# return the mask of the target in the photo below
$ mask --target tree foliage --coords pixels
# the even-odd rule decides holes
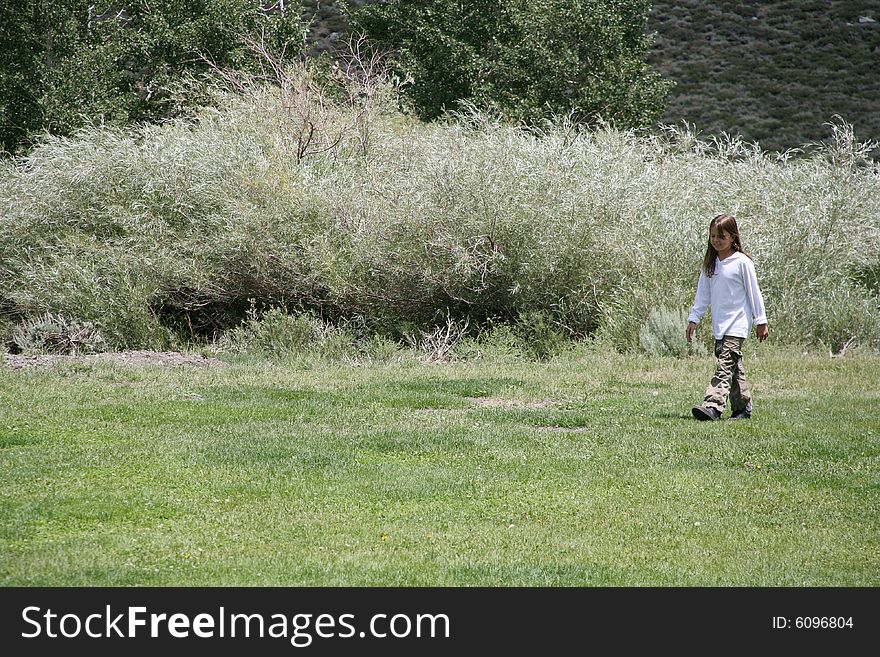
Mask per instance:
[[[203,56],[222,66],[247,67],[252,62],[238,35],[259,31],[276,46],[303,39],[300,3],[280,2],[265,6],[258,0],[127,0],[123,2],[96,2],[92,0],[29,0],[19,3],[3,3],[0,17],[0,147],[11,152],[32,134],[46,130],[54,134],[64,135],[89,122],[121,125],[136,121],[152,121],[172,116],[197,99],[173,93],[176,84],[187,74],[198,74],[209,67]]]
[[[651,42],[645,31],[650,0],[393,0],[367,4],[351,11],[353,25],[382,47],[396,52],[398,72],[410,81],[407,93],[420,117],[433,120],[465,99],[482,108],[491,108],[512,119],[534,124],[555,115],[570,115],[579,123],[594,123],[600,119],[611,120],[623,127],[647,126],[660,115],[669,85],[644,62]]]

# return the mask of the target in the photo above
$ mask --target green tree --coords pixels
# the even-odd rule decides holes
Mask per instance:
[[[670,85],[644,62],[651,42],[645,31],[650,0],[389,0],[350,9],[352,25],[381,47],[395,53],[398,73],[410,81],[406,91],[417,112],[425,119],[434,119],[466,99],[479,107],[493,109],[514,120],[532,124],[554,116],[571,114],[578,123],[594,123],[601,118],[625,127],[647,126],[660,115]]]
[[[210,68],[201,56],[210,57],[217,65],[246,68],[258,64],[240,40],[239,34],[262,31],[271,48],[302,41],[304,28],[299,2],[277,2],[264,5],[258,0],[132,0],[102,3],[91,0],[26,0],[13,7],[6,3],[0,14],[0,146],[9,152],[22,144],[29,134],[45,130],[58,135],[68,134],[88,121],[120,125],[136,121],[157,121],[181,111],[181,98],[172,92],[176,83],[187,74],[197,74]],[[183,103],[198,101],[193,96]]]
[[[32,6],[22,7],[9,2],[0,3],[0,149],[9,149],[38,125],[40,74],[38,68],[38,54],[44,47],[36,37],[38,16]]]

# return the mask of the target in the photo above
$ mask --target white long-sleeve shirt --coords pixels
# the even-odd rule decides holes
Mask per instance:
[[[714,337],[720,339],[727,335],[745,338],[749,336],[752,324],[760,325],[768,323],[762,295],[758,285],[754,265],[751,259],[739,252],[735,252],[723,260],[716,258],[714,275],[708,278],[702,269],[698,281],[695,300],[688,317],[688,321],[698,323],[710,305],[712,310],[712,325]]]

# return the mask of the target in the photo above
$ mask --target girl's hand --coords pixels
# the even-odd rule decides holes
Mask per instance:
[[[688,322],[686,330],[686,339],[689,344],[692,340],[693,336],[696,325],[694,322]]]
[[[761,342],[768,338],[769,334],[769,329],[767,324],[756,325],[756,333],[757,339]]]

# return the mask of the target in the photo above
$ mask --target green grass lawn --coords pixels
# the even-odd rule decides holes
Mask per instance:
[[[761,346],[746,357],[757,406],[751,422],[696,423],[689,407],[699,401],[714,364],[710,358],[677,360],[590,353],[546,363],[480,361],[438,366],[397,364],[280,366],[246,360],[213,369],[66,364],[43,370],[0,370],[0,518],[0,583],[7,585],[551,585],[685,585],[830,586],[880,585],[880,358],[854,355],[836,359]]]

